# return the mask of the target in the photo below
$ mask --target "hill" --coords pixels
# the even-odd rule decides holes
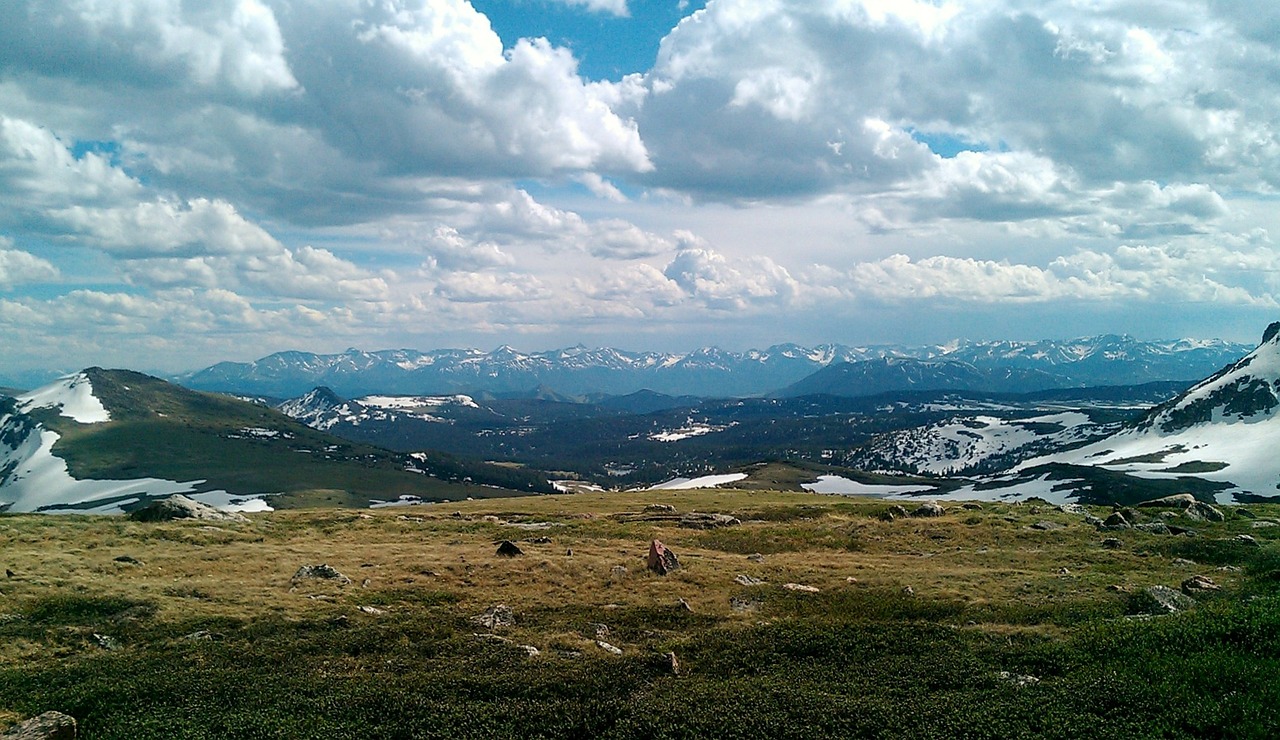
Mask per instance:
[[[528,472],[464,461],[433,453],[407,455],[344,440],[305,426],[269,408],[223,396],[196,392],[132,371],[91,368],[6,402],[0,409],[0,504],[13,511],[120,510],[159,495],[190,491],[213,504],[260,506],[246,501],[268,493],[273,508],[315,504],[368,506],[373,501],[395,501],[404,496],[433,500],[552,491],[545,479]]]

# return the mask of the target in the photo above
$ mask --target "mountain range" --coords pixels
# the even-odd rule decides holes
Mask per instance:
[[[354,348],[338,354],[279,352],[252,362],[225,362],[170,378],[188,388],[290,399],[322,385],[347,398],[379,393],[418,395],[531,393],[537,389],[570,397],[631,394],[644,390],[665,394],[726,398],[774,394],[792,396],[819,393],[862,397],[891,390],[970,389],[1012,392],[1195,379],[1206,376],[1250,351],[1247,345],[1215,340],[1140,341],[1128,336],[1108,335],[1070,340],[963,342],[914,347],[894,345],[854,347],[832,344],[809,348],[788,344],[738,353],[709,347],[678,355],[578,347],[525,354],[505,345],[491,352],[472,349],[362,351]]]

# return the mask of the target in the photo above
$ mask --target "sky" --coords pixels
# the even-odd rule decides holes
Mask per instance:
[[[48,0],[9,0],[0,5],[0,379],[35,369],[99,365],[174,372],[289,350],[515,346],[528,352],[580,344],[635,350],[744,349],[780,343],[921,344],[956,339],[1044,339],[1122,332],[1143,339],[1192,337],[1255,341],[1280,309],[1280,5],[1268,0],[706,0]]]

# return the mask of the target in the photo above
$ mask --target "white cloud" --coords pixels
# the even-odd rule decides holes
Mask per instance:
[[[552,0],[550,1],[572,6],[581,7],[593,12],[607,13],[619,17],[629,17],[630,13],[627,4],[627,0]]]
[[[54,280],[59,277],[59,271],[48,261],[21,250],[13,249],[11,240],[0,236],[0,287],[11,286],[18,283],[28,283]]]

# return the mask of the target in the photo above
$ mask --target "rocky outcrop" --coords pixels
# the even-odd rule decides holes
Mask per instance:
[[[351,579],[331,566],[323,563],[316,565],[304,565],[297,570],[290,581],[294,583],[305,580],[332,580],[345,585],[352,583]]]
[[[249,522],[247,518],[238,513],[222,511],[210,505],[179,494],[175,494],[135,510],[128,515],[132,521],[147,522],[169,521],[181,519],[191,519],[211,521],[220,521]]]
[[[77,736],[77,722],[73,717],[56,711],[49,711],[25,721],[7,730],[0,734],[0,740],[74,740]]]

